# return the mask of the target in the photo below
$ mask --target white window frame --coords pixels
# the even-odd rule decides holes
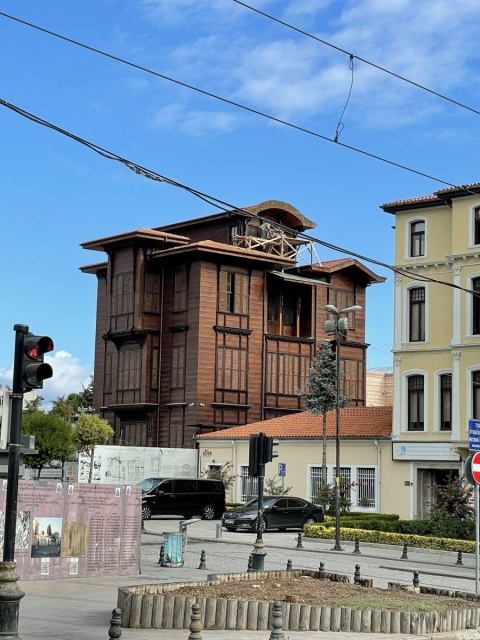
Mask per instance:
[[[441,430],[440,426],[441,420],[441,398],[440,379],[442,375],[451,375],[452,379],[451,400],[453,405],[453,384],[454,380],[453,375],[453,369],[446,368],[434,372],[433,409],[433,425],[432,432],[447,434],[451,434],[453,430],[453,422],[454,416],[453,407],[452,405],[451,416],[451,431]]]
[[[466,319],[465,317],[466,322],[465,333],[466,337],[473,339],[477,339],[480,338],[480,334],[473,334],[473,298],[471,294],[466,294]],[[471,290],[473,286],[472,281],[477,278],[480,278],[480,272],[479,272],[469,274],[467,278],[466,287]]]
[[[469,206],[469,231],[468,246],[472,248],[480,246],[480,244],[475,244],[474,239],[475,241],[475,209],[480,208],[480,201],[477,201]]]
[[[427,257],[427,233],[428,231],[427,218],[422,216],[415,216],[405,221],[405,260],[418,261],[424,261]],[[424,247],[425,251],[423,255],[416,256],[412,256],[410,252],[411,244],[411,229],[413,224],[418,222],[423,222],[425,226],[424,239]]]
[[[403,307],[402,338],[402,342],[411,345],[426,345],[429,341],[429,288],[427,283],[413,282],[403,287]],[[425,339],[422,341],[410,341],[410,290],[423,287],[425,291]]]
[[[476,364],[471,366],[467,368],[466,373],[466,422],[465,429],[468,435],[468,428],[469,430],[468,421],[473,417],[473,398],[472,389],[473,385],[472,374],[480,370],[480,364]]]
[[[413,437],[417,434],[424,434],[428,432],[429,420],[429,410],[428,412],[429,405],[428,401],[429,395],[429,382],[427,373],[425,370],[413,369],[402,373],[402,388],[403,392],[402,407],[401,432],[406,433]],[[421,431],[412,431],[408,429],[408,402],[409,398],[408,389],[408,377],[419,375],[424,377],[424,429]]]
[[[236,502],[241,503],[245,503],[249,496],[258,496],[258,478],[248,475],[248,464],[239,464],[237,480],[236,479],[235,486]],[[244,491],[245,485],[249,480],[251,483],[251,490],[249,494]]]
[[[379,471],[377,465],[370,465],[366,464],[356,465],[351,465],[341,464],[341,469],[350,469],[350,482],[357,484],[358,480],[358,469],[374,469],[374,506],[370,507],[360,507],[358,503],[356,486],[352,486],[351,491],[351,512],[362,511],[376,512],[379,503],[378,486],[378,478]],[[307,464],[307,500],[312,501],[312,483],[311,481],[313,468],[321,468],[321,464]],[[327,464],[327,483],[333,486],[335,479],[336,465]]]

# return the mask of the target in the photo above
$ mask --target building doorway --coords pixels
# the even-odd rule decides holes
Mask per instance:
[[[430,512],[432,502],[435,498],[434,485],[442,486],[447,484],[450,480],[458,477],[460,473],[459,469],[454,467],[449,467],[445,468],[417,468],[417,508],[416,519],[427,519]]]

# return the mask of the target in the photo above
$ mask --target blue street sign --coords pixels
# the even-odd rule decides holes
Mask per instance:
[[[281,477],[285,477],[286,475],[286,463],[278,463],[278,476]],[[480,428],[480,423],[479,425],[479,430]]]
[[[480,420],[469,419],[469,451],[480,451]]]

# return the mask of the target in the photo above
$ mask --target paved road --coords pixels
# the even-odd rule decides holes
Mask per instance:
[[[156,518],[147,522],[142,537],[142,575],[54,580],[24,581],[19,585],[26,594],[20,605],[19,636],[25,640],[36,640],[41,636],[62,640],[108,640],[108,630],[112,610],[116,605],[118,586],[205,579],[209,573],[245,571],[255,538],[253,533],[235,533],[223,531],[222,538],[218,538],[217,523],[200,521],[190,525],[184,566],[178,568],[158,566],[158,561],[163,532],[178,532],[180,518]],[[385,586],[388,580],[410,583],[413,569],[419,569],[421,583],[474,591],[474,558],[464,556],[465,567],[455,566],[456,554],[449,553],[408,550],[409,560],[399,561],[402,549],[379,546],[361,546],[361,556],[352,554],[353,544],[345,544],[345,552],[331,552],[332,542],[302,539],[303,549],[296,549],[298,532],[288,531],[283,533],[268,532],[264,535],[266,550],[265,568],[286,568],[287,559],[292,559],[294,567],[316,569],[321,561],[325,563],[325,568],[352,575],[356,563],[360,564],[362,577],[373,577],[376,585]],[[123,629],[122,640],[188,640],[189,630],[143,630]],[[269,631],[207,631],[202,632],[203,640],[268,640]],[[324,640],[348,640],[358,636],[352,633],[290,632],[285,636],[292,640],[305,640],[314,638]],[[362,640],[414,639],[419,640],[418,636],[386,636],[382,634],[361,634]],[[480,633],[473,629],[456,636],[465,640],[480,640]],[[199,570],[201,549],[205,550],[207,570]],[[446,634],[435,634],[427,638],[447,640]],[[448,640],[454,638],[455,634],[448,634]]]

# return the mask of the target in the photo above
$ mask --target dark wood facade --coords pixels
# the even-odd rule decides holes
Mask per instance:
[[[341,347],[341,362],[348,394],[355,405],[365,405],[365,294],[367,285],[384,281],[352,258],[299,266],[295,249],[307,244],[296,235],[315,226],[289,204],[270,201],[238,212],[229,212],[152,229],[143,229],[83,243],[83,248],[106,252],[108,261],[83,267],[82,272],[96,274],[98,284],[94,382],[94,408],[110,421],[115,430],[116,444],[170,447],[192,446],[195,434],[253,422],[302,410],[298,389],[304,389],[310,363],[320,341],[325,338],[326,303],[342,309],[357,303],[363,310],[350,315],[348,339]],[[265,240],[260,224],[266,220],[273,224],[272,240]]]

